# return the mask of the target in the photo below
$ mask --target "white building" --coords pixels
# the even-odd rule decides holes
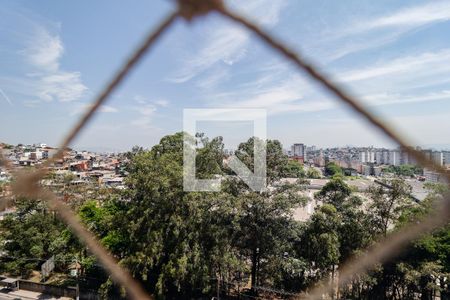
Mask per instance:
[[[425,168],[423,172],[424,172],[424,176],[426,180],[427,181],[437,183],[446,183],[446,179],[445,176],[441,175],[441,174],[431,170]]]
[[[389,164],[395,166],[399,166],[400,164],[400,152],[395,150],[391,150],[389,153]]]
[[[450,165],[450,151],[445,151],[441,152],[443,153],[443,163],[446,165]]]
[[[444,165],[444,159],[443,152],[437,151],[433,151],[435,152],[432,152],[431,158],[433,161],[434,162],[439,165],[442,166]]]
[[[401,151],[400,156],[400,164],[403,165],[413,164],[412,158],[410,157],[409,153],[405,151]]]
[[[306,149],[305,145],[301,143],[298,143],[291,146],[291,156],[298,157],[302,157],[304,158],[306,154]]]
[[[387,150],[383,151],[382,157],[383,161],[383,164],[389,164],[389,151],[385,151]]]
[[[359,158],[361,163],[374,163],[375,161],[375,152],[371,149],[367,150],[364,150],[360,152],[360,154]]]
[[[377,164],[379,165],[384,163],[383,158],[383,153],[381,151],[377,151],[375,154],[376,165]]]

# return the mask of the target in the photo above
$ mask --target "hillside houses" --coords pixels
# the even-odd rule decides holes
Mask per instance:
[[[62,158],[54,160],[50,165],[50,178],[43,181],[43,185],[54,186],[63,180],[66,184],[75,185],[81,185],[93,183],[108,187],[115,187],[124,188],[123,184],[122,159],[120,155],[107,153],[98,153],[86,151],[79,151],[67,149]],[[3,144],[0,148],[3,157],[9,160],[14,167],[18,168],[37,167],[56,154],[58,150],[45,144],[40,144],[26,145],[20,144],[16,146],[7,145]],[[8,177],[8,173],[5,168],[0,175],[0,180],[6,181]]]

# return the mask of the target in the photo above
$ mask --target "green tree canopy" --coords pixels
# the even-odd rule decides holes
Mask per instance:
[[[325,173],[326,175],[331,177],[337,175],[343,175],[343,171],[341,167],[339,166],[334,162],[330,162],[326,164],[325,169]]]

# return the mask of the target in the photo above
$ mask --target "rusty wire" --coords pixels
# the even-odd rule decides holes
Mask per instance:
[[[366,252],[359,256],[354,257],[347,261],[343,266],[339,268],[339,281],[338,286],[334,285],[330,282],[324,282],[320,283],[313,288],[306,297],[301,295],[301,299],[322,299],[322,296],[337,287],[341,287],[349,284],[354,277],[372,269],[373,266],[379,263],[383,263],[399,255],[410,243],[419,237],[447,224],[450,217],[450,205],[449,196],[447,193],[446,197],[447,201],[440,201],[428,216],[417,223],[411,223],[392,233],[378,243],[369,248]]]
[[[45,190],[38,185],[39,180],[46,174],[48,166],[63,155],[65,150],[88,123],[98,109],[107,99],[160,36],[164,33],[177,17],[181,16],[189,21],[198,16],[214,11],[240,24],[257,35],[265,43],[316,81],[326,90],[340,100],[399,145],[421,165],[434,170],[443,175],[450,183],[450,176],[446,170],[429,159],[422,153],[412,148],[404,135],[397,132],[382,118],[376,116],[357,99],[340,86],[335,83],[315,66],[308,62],[280,41],[250,21],[225,7],[221,0],[178,0],[178,11],[167,16],[136,50],[127,62],[119,70],[65,138],[58,149],[57,154],[46,162],[43,167],[31,174],[18,174],[13,190],[15,195],[37,196],[47,201],[58,213],[65,222],[97,258],[117,283],[125,287],[132,298],[137,299],[147,299],[151,298],[124,268],[119,266],[113,256],[105,250],[92,233],[85,229],[71,209],[49,191]],[[412,224],[390,235],[384,240],[368,250],[367,254],[353,260],[344,265],[340,271],[340,285],[347,283],[355,273],[367,272],[374,264],[391,258],[410,242],[422,234],[444,225],[448,222],[450,210],[449,206],[450,200],[446,198],[440,202],[441,208],[418,224]],[[309,298],[316,299],[333,288],[330,284],[324,284],[310,293]]]
[[[58,213],[58,217],[64,221],[78,238],[86,247],[98,260],[106,271],[110,274],[113,280],[121,285],[126,289],[129,296],[134,299],[153,299],[153,297],[147,294],[141,285],[131,275],[126,269],[121,267],[113,256],[103,247],[94,234],[87,230],[82,224],[79,218],[73,212],[70,207],[66,204],[52,192],[44,189],[37,184],[35,174],[29,175],[21,175],[20,180],[20,184],[13,187],[14,195],[26,197],[33,199],[44,199],[50,208]],[[23,189],[23,184],[28,184],[28,189]]]
[[[120,266],[114,258],[101,244],[92,233],[85,229],[76,215],[69,207],[52,192],[42,189],[39,185],[39,181],[47,172],[47,167],[57,159],[63,156],[65,150],[74,139],[86,125],[98,109],[126,77],[132,69],[142,58],[156,41],[169,27],[179,15],[177,11],[167,16],[147,37],[142,44],[138,46],[126,63],[118,71],[104,89],[94,101],[63,141],[54,157],[46,161],[41,168],[31,174],[21,173],[16,173],[17,181],[14,185],[13,190],[14,195],[19,196],[25,196],[39,198],[46,201],[54,210],[58,212],[58,216],[66,223],[84,244],[96,257],[103,266],[109,273],[114,281],[124,287],[127,291],[129,296],[134,299],[153,299],[145,291],[139,283],[130,275],[128,271]]]
[[[264,42],[316,81],[326,90],[332,93],[339,100],[345,103],[358,114],[365,118],[370,124],[376,127],[389,138],[401,146],[402,149],[409,154],[421,165],[436,171],[446,178],[450,183],[450,175],[444,168],[425,156],[423,153],[412,148],[410,143],[401,134],[397,133],[394,129],[386,120],[376,116],[358,100],[344,89],[330,79],[315,66],[303,59],[294,51],[256,25],[245,18],[223,7],[216,7],[217,11],[228,18],[240,24],[254,33]],[[379,262],[385,261],[397,255],[401,249],[409,242],[417,238],[422,234],[426,233],[446,224],[450,217],[450,199],[448,195],[437,204],[441,207],[438,213],[431,214],[419,224],[410,223],[409,226],[398,232],[392,234],[387,238],[375,246],[365,255],[359,258],[353,260],[344,265],[340,274],[339,287],[348,282],[354,274],[369,270],[373,265]],[[332,284],[324,284],[324,287],[316,289],[310,294],[309,299],[321,299],[323,294],[333,289]]]
[[[177,17],[179,15],[178,11],[170,14],[153,30],[148,35],[142,43],[136,49],[123,66],[115,73],[113,77],[89,107],[83,116],[79,120],[77,123],[67,135],[59,147],[57,152],[54,157],[55,159],[61,157],[66,149],[74,139],[87,124],[101,105],[105,103],[108,98],[119,86],[131,71],[149,50],[151,46],[155,44],[156,40],[167,30]],[[54,161],[52,160],[48,160],[47,166]]]

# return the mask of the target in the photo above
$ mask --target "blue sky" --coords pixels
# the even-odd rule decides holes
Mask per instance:
[[[182,108],[266,108],[268,112],[268,137],[278,139],[287,147],[296,141],[321,146],[366,145],[393,146],[390,142],[290,65],[241,27],[212,14],[189,23],[179,19],[101,110],[90,125],[74,143],[77,148],[105,150],[125,150],[137,144],[147,147],[157,143],[161,136],[182,130]],[[248,0],[226,2],[231,7],[246,15],[299,51],[337,81],[346,86],[376,112],[407,133],[415,144],[450,148],[450,1],[361,1]],[[127,5],[117,1],[15,1],[2,1],[0,9],[0,140],[11,143],[45,142],[56,145],[142,37],[174,8],[171,1],[135,1]],[[238,139],[251,132],[251,124],[245,123],[222,130],[229,147],[234,147]],[[221,131],[215,126],[203,128],[199,125],[200,130],[213,134]]]

